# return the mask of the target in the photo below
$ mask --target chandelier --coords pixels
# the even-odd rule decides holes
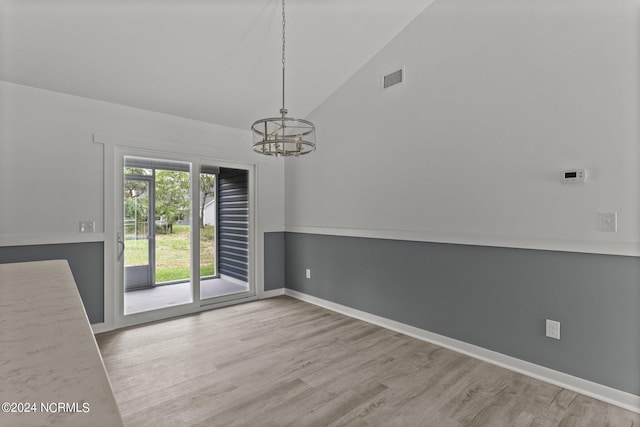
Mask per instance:
[[[253,150],[257,153],[278,157],[298,156],[310,153],[316,149],[316,143],[315,126],[310,121],[287,117],[288,111],[285,107],[285,46],[286,42],[285,35],[285,0],[282,0],[282,107],[280,111],[281,117],[266,118],[258,120],[252,124],[253,144]]]

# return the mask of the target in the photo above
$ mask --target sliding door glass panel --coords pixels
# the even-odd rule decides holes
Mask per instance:
[[[190,192],[190,173],[178,170],[155,169],[155,285],[161,285],[179,282],[189,282],[191,278],[191,236],[190,207],[191,203]]]
[[[216,238],[215,242],[217,274],[215,278],[201,281],[201,300],[249,292],[249,202],[248,171],[228,168],[220,168],[217,175],[215,202],[216,208]]]
[[[191,279],[191,226],[190,163],[125,156],[124,178],[125,258],[125,274],[124,315],[138,313],[194,302]]]

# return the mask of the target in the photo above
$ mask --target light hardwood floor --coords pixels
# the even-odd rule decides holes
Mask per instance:
[[[287,297],[279,297],[201,313],[197,315],[101,334],[97,338],[126,426],[429,426],[446,427],[475,426],[640,426],[639,415],[596,400],[392,331]]]

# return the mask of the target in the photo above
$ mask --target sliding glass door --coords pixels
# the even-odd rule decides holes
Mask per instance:
[[[193,161],[154,158],[136,155],[122,155],[122,184],[121,210],[123,220],[121,233],[124,252],[123,260],[122,315],[152,317],[145,314],[169,309],[171,313],[192,312],[209,305],[214,306],[255,296],[255,291],[250,282],[250,191],[248,170],[216,166]]]

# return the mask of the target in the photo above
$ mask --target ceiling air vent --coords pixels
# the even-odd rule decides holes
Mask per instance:
[[[385,89],[398,84],[403,83],[404,79],[404,67],[383,76],[383,82],[382,88]]]

